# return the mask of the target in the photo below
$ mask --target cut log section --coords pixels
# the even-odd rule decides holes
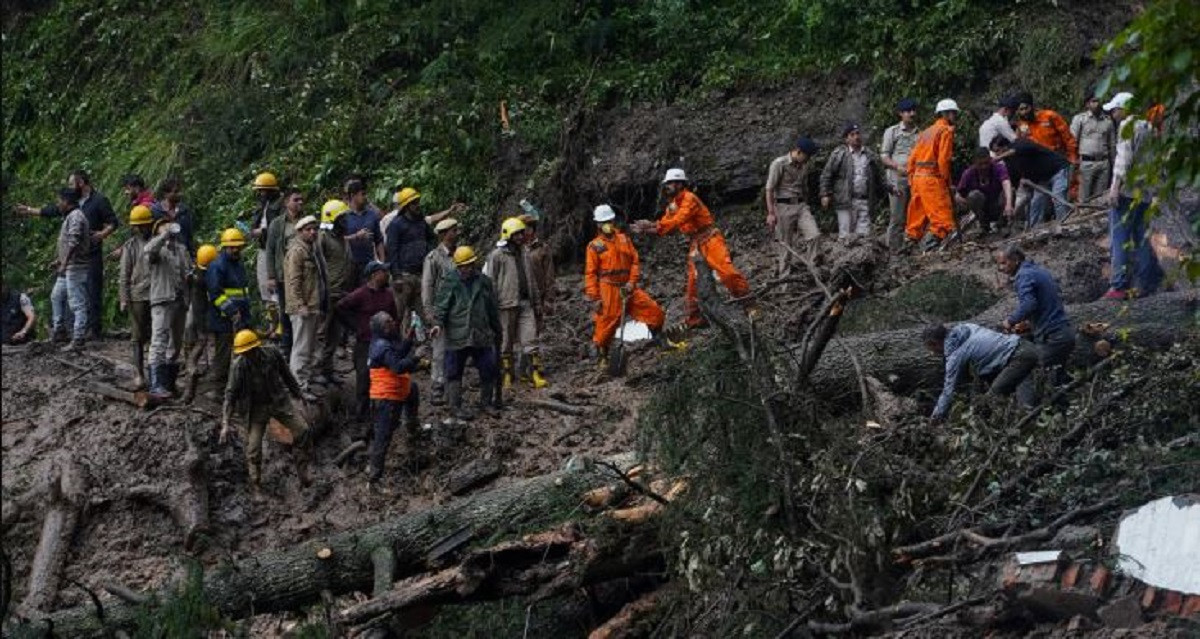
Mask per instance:
[[[456,469],[449,474],[446,487],[448,492],[453,495],[460,495],[475,487],[493,480],[501,475],[503,467],[499,460],[493,459],[476,459]]]
[[[320,602],[322,590],[338,596],[353,592],[371,592],[376,584],[375,549],[386,546],[394,549],[395,578],[404,578],[422,570],[429,548],[450,534],[468,525],[480,536],[495,534],[526,522],[535,521],[569,509],[588,490],[611,482],[611,474],[601,469],[583,470],[576,472],[565,471],[526,480],[426,510],[405,514],[365,528],[314,538],[288,548],[264,552],[205,572],[202,588],[205,599],[223,615],[234,620],[251,615],[299,609]],[[61,611],[30,623],[44,629],[51,621],[57,635],[74,637],[97,636],[105,632],[91,605]],[[114,602],[104,608],[110,629],[129,628],[134,620],[134,607]],[[634,464],[634,455],[622,455],[609,460],[627,469]],[[331,555],[322,561],[315,556],[319,549],[329,549]]]

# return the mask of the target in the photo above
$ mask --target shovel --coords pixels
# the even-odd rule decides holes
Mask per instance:
[[[614,344],[611,348],[610,354],[608,362],[607,372],[610,377],[619,377],[624,375],[627,363],[627,354],[624,348],[625,343],[622,335],[621,339],[616,339]],[[623,332],[627,319],[627,311],[628,301],[623,289],[620,293],[622,309],[621,318],[619,326]]]

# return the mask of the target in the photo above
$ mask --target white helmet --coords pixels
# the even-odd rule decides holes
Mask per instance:
[[[940,113],[950,111],[959,112],[959,108],[956,102],[952,99],[943,99],[938,102],[935,109],[935,113]]]
[[[687,180],[686,174],[682,168],[672,168],[668,169],[662,182],[665,183],[676,181],[686,182]]]
[[[1108,102],[1103,107],[1103,111],[1111,111],[1116,108],[1127,109],[1130,102],[1132,102],[1134,96],[1128,92],[1119,92]]]
[[[593,213],[594,221],[600,223],[611,221],[615,219],[616,215],[613,209],[607,204],[596,206]]]

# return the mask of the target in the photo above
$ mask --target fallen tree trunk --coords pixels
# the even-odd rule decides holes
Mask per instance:
[[[943,371],[941,362],[926,350],[921,340],[921,327],[837,338],[845,348],[827,348],[810,377],[815,389],[831,398],[838,397],[857,404],[860,394],[858,377],[850,354],[857,358],[864,375],[880,379],[891,391],[907,394],[919,389],[941,389]],[[1102,301],[1067,306],[1067,311],[1076,329],[1089,322],[1109,323],[1108,334],[1126,335],[1129,342],[1140,346],[1161,349],[1200,329],[1200,305],[1191,291],[1160,294],[1126,303]],[[995,327],[1016,305],[1011,300],[997,305],[975,317],[965,320],[986,327]],[[852,303],[845,312],[855,312]],[[1081,355],[1081,348],[1076,348],[1076,356]]]
[[[87,495],[87,479],[85,471],[73,461],[69,461],[52,469],[47,489],[48,503],[44,517],[41,535],[31,565],[27,593],[20,607],[23,614],[30,615],[51,607],[57,597],[62,569],[85,504]]]
[[[354,592],[373,592],[378,582],[376,577],[387,578],[387,553],[379,548],[391,549],[391,580],[424,571],[427,550],[448,535],[470,525],[477,537],[491,535],[530,521],[553,520],[556,513],[574,509],[584,492],[612,482],[611,474],[599,468],[575,472],[565,471],[534,478],[434,508],[402,515],[368,527],[314,538],[288,548],[269,551],[206,571],[201,588],[207,601],[224,616],[235,619],[252,615],[298,609],[321,601],[322,590],[336,596]],[[47,629],[50,622],[58,636],[96,636],[107,631],[91,606],[81,606],[32,622],[34,628]],[[115,603],[105,607],[107,628],[128,628],[134,619],[134,607]],[[634,464],[633,455],[623,455],[613,460],[626,469]]]

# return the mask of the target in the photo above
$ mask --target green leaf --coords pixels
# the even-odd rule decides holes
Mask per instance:
[[[1184,48],[1175,53],[1171,61],[1171,66],[1175,71],[1182,72],[1186,71],[1191,63],[1193,55],[1192,49],[1188,48]]]

